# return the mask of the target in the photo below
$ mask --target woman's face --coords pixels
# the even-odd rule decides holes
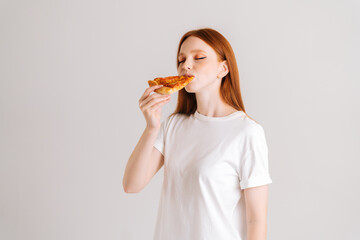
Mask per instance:
[[[216,52],[206,43],[198,37],[191,36],[186,39],[182,44],[180,50],[178,60],[179,64],[178,69],[178,75],[183,75],[188,74],[196,76],[185,88],[187,92],[198,92],[202,89],[219,87],[223,72],[227,70],[223,63],[218,61]]]

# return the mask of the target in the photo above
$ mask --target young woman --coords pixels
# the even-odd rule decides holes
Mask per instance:
[[[148,87],[139,100],[139,106],[145,117],[147,125],[127,164],[123,181],[124,190],[129,194],[141,191],[164,164],[164,178],[155,231],[153,240],[236,240],[266,240],[267,225],[268,184],[272,183],[268,169],[268,150],[263,127],[246,114],[240,91],[239,76],[234,53],[228,41],[218,32],[208,27],[187,32],[180,40],[177,55],[177,70],[179,75],[190,74],[195,76],[192,82],[178,92],[178,100],[176,110],[161,123],[161,107],[170,101],[171,96],[165,96],[155,93],[151,94],[158,86]]]

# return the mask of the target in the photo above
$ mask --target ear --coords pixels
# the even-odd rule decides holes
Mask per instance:
[[[220,70],[218,74],[218,78],[222,78],[221,79],[227,75],[229,71],[228,68],[229,70],[227,63],[227,62],[225,59],[222,63],[221,61],[220,68]]]

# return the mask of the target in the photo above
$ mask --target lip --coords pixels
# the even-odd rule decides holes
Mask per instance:
[[[194,75],[192,74],[183,74],[183,76],[190,77],[194,77]]]

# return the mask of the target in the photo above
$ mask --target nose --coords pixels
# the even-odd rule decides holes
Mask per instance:
[[[190,62],[191,61],[186,60],[183,65],[183,69],[187,70],[192,68],[192,66]]]

